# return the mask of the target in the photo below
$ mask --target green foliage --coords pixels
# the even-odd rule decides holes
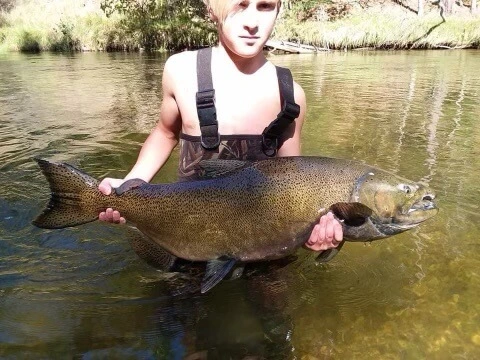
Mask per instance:
[[[321,5],[330,4],[332,3],[332,0],[291,0],[284,2],[285,6],[288,10],[287,15],[289,17],[294,18],[299,21],[303,21],[314,18],[316,13],[318,9]]]
[[[107,16],[117,13],[123,15],[122,24],[126,31],[136,38],[140,46],[148,50],[161,48],[168,49],[192,48],[198,46],[210,44],[214,30],[213,25],[208,22],[205,16],[206,12],[204,2],[197,0],[102,0],[101,7]]]
[[[16,1],[14,0],[0,0],[0,11],[7,11],[7,12],[11,10],[15,5]]]
[[[396,8],[384,9],[372,9],[351,15],[347,18],[332,22],[309,21],[300,23],[291,19],[286,19],[277,25],[275,36],[278,39],[307,44],[326,49],[339,49],[343,50],[364,48],[377,49],[407,49],[452,48],[461,48],[478,47],[480,39],[480,17],[460,17],[452,16],[445,22],[439,17],[438,13],[430,13],[423,17],[419,17],[410,11]]]
[[[40,52],[41,49],[39,36],[38,35],[28,31],[22,31],[20,35],[19,44],[19,48],[21,52]]]
[[[53,1],[49,0],[0,0],[0,4],[16,4],[9,12],[0,11],[0,51],[46,51],[99,50],[114,51],[134,50],[141,47],[150,50],[156,49],[175,50],[190,49],[216,43],[217,39],[214,26],[207,18],[203,2],[199,0],[95,0],[94,4],[87,9],[82,1],[74,0]],[[436,8],[420,18],[413,13],[397,5],[361,8],[357,7],[345,9],[339,7],[343,2],[326,3],[334,0],[283,0],[284,10],[275,30],[275,39],[295,41],[329,49],[376,48],[432,48],[445,46],[456,47],[480,47],[480,17],[451,15],[443,24]],[[310,20],[299,22],[299,18],[304,16]],[[362,3],[371,0],[357,0]],[[99,8],[102,1],[103,11]]]
[[[50,46],[50,50],[55,51],[63,52],[70,51],[79,50],[80,46],[80,43],[78,39],[74,37],[73,32],[73,24],[68,24],[64,22],[60,22],[57,29],[55,29],[55,36]]]
[[[3,13],[0,10],[0,29],[5,26],[7,25],[7,21]],[[0,40],[1,42],[1,37]]]

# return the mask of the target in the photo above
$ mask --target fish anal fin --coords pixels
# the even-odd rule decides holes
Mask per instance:
[[[119,195],[119,196],[128,191],[142,186],[148,183],[144,181],[145,180],[135,178],[137,179],[132,179],[128,180],[125,182],[120,186],[119,187],[114,189],[117,195]]]
[[[236,260],[231,258],[223,259],[220,258],[218,259],[208,261],[205,275],[202,281],[201,288],[201,293],[205,293],[208,291],[221,281],[229,272],[232,268],[236,262]]]
[[[208,160],[203,160],[199,162],[199,167],[203,170],[202,173],[201,178],[207,179],[221,177],[229,175],[234,172],[249,166],[252,162],[248,161],[236,160],[229,160],[212,159]]]
[[[334,258],[339,252],[343,246],[345,242],[346,241],[342,241],[336,248],[332,248],[322,251],[316,258],[316,262],[324,263],[328,262]]]
[[[368,217],[372,215],[373,211],[368,207],[360,203],[356,202],[348,203],[344,202],[340,202],[332,205],[330,209],[337,218],[343,221],[345,225],[357,227],[363,225],[366,221]]]

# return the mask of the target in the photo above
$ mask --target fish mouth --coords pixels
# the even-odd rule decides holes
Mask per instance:
[[[426,211],[434,209],[437,209],[436,205],[433,201],[427,200],[420,200],[422,201],[418,201],[412,205],[412,206],[408,211],[408,213],[410,213],[418,211]]]
[[[395,217],[394,223],[392,225],[406,230],[411,228],[429,219],[434,216],[438,213],[438,208],[434,200],[436,195],[432,193],[425,193],[420,199],[416,201],[404,212]]]

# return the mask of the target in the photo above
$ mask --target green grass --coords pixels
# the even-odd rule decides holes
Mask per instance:
[[[301,43],[309,44],[320,48],[335,49],[342,49],[369,48],[384,49],[439,48],[444,47],[457,48],[480,47],[480,16],[461,15],[445,17],[445,22],[438,12],[431,12],[421,18],[412,13],[393,6],[386,8],[369,10],[361,13],[353,14],[334,22],[305,22],[299,24],[292,20],[286,19],[277,25],[274,37],[279,40],[297,41]]]
[[[72,0],[65,0],[61,2],[42,2],[38,1],[26,2],[18,6],[2,17],[4,25],[0,30],[1,50],[6,51],[66,51],[83,50],[121,49],[135,46],[120,25],[120,18],[115,16],[107,18],[99,8],[94,7],[87,8],[83,6],[83,2]]]
[[[432,48],[447,47],[455,48],[480,47],[480,16],[475,17],[464,12],[462,16],[449,15],[443,23],[437,9],[420,18],[396,5],[389,5],[353,13],[337,21],[308,21],[299,23],[291,13],[279,20],[273,38],[309,44],[320,48],[337,49],[353,49],[364,48],[387,49]],[[106,50],[134,50],[139,48],[139,34],[129,33],[122,24],[121,16],[117,15],[107,17],[100,9],[99,0],[85,8],[83,1],[71,0],[56,1],[34,0],[26,0],[13,9],[10,13],[0,13],[0,51],[24,51],[28,52],[47,51]],[[168,47],[172,48],[196,46],[201,43],[210,44],[215,41],[208,29],[196,28],[185,22],[177,24],[172,22],[167,33],[163,33]],[[158,24],[159,29],[165,28],[162,24]]]
[[[100,0],[86,2],[74,0],[53,1],[43,0],[26,0],[20,3],[8,14],[0,14],[0,51],[22,51],[26,52],[49,51],[108,50],[138,50],[142,41],[142,35],[137,31],[128,30],[123,16],[115,13],[107,17],[100,8]],[[213,43],[211,27],[198,27],[189,19],[174,19],[167,23],[154,23],[151,27],[157,27],[159,38],[163,40],[163,46],[171,49],[191,47]]]

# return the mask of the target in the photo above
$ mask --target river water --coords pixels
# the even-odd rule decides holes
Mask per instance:
[[[133,164],[141,144],[158,119],[161,96],[161,78],[165,57],[161,55],[89,53],[68,55],[0,55],[0,357],[8,359],[27,358],[232,359],[255,358],[288,359],[471,359],[480,357],[480,160],[480,51],[359,52],[269,56],[275,64],[290,67],[297,81],[305,88],[309,108],[303,135],[303,154],[357,159],[429,185],[436,191],[440,212],[436,217],[412,231],[369,245],[348,242],[337,257],[327,264],[316,265],[311,254],[300,249],[298,260],[280,269],[275,268],[233,281],[225,281],[204,296],[189,290],[189,280],[182,275],[160,273],[140,260],[131,248],[125,227],[95,223],[76,228],[48,231],[32,227],[31,220],[42,210],[49,196],[48,186],[32,158],[36,156],[73,164],[96,177],[123,176]],[[177,156],[176,152],[154,182],[175,181]]]

